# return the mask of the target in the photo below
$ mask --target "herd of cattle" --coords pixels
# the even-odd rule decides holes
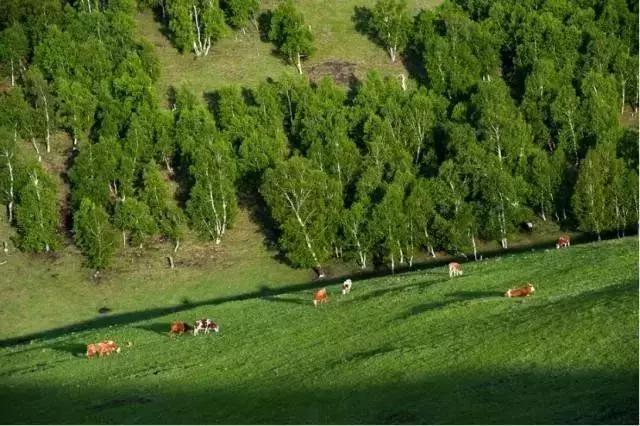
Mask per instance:
[[[201,332],[207,335],[210,331],[219,332],[219,326],[209,318],[204,318],[195,322],[193,326],[183,321],[174,321],[170,326],[169,335],[180,335],[185,333],[192,332],[195,337]],[[97,355],[100,356],[107,356],[114,352],[120,353],[120,347],[114,342],[110,340],[87,345],[86,357],[90,359]],[[504,295],[506,297],[527,297],[535,291],[534,287],[530,282],[524,286],[507,290]],[[326,288],[322,288],[314,293],[312,302],[316,307],[320,304],[328,302],[328,293]],[[452,262],[448,264],[449,278],[462,275],[463,271],[460,264],[456,262]],[[565,235],[559,238],[556,243],[556,249],[558,249],[570,246],[570,237]],[[353,284],[351,279],[346,279],[342,285],[342,295],[349,294]]]

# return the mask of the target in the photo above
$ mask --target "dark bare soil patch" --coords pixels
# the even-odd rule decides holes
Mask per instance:
[[[354,63],[342,61],[328,61],[312,66],[309,71],[309,76],[312,81],[316,82],[327,76],[331,76],[335,82],[339,84],[350,85],[354,84],[356,81],[355,72],[356,64]]]

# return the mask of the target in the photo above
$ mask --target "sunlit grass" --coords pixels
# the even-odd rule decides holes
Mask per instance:
[[[159,95],[164,99],[170,86],[178,87],[185,86],[199,94],[206,93],[230,85],[253,87],[269,78],[278,79],[287,74],[292,75],[298,71],[273,52],[274,47],[272,43],[261,41],[257,30],[251,25],[246,34],[230,30],[225,37],[213,45],[208,56],[196,59],[192,53],[180,54],[162,33],[160,23],[156,22],[150,10],[136,16],[136,26],[138,34],[153,44],[160,61],[162,71],[157,87]],[[405,71],[402,63],[392,64],[385,50],[357,31],[352,20],[355,6],[372,8],[376,0],[344,0],[331,2],[320,0],[296,0],[296,6],[303,14],[314,35],[316,51],[303,66],[308,72],[313,66],[329,61],[341,61],[355,64],[355,75],[361,78],[370,70],[377,70],[386,75],[396,75]],[[410,0],[409,6],[413,14],[423,8],[431,8],[440,3],[440,0]],[[262,10],[274,9],[278,2],[274,0],[261,1]]]
[[[203,306],[172,314],[68,335],[0,350],[0,387],[4,422],[127,423],[628,423],[637,422],[638,363],[638,295],[637,238],[509,256],[465,265],[464,277],[449,279],[444,268],[355,282],[351,295],[341,297],[337,284],[329,286],[330,303],[315,310],[310,302],[313,289]],[[220,322],[220,335],[167,337],[168,324],[175,319],[191,321],[205,315]],[[89,361],[80,356],[86,343],[106,339],[134,343],[119,355]],[[505,299],[501,294],[508,288],[531,281],[538,290],[527,299]]]

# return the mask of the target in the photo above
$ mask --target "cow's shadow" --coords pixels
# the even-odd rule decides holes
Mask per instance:
[[[51,345],[47,347],[57,351],[68,353],[78,358],[84,358],[86,354],[87,349],[87,345],[83,343],[73,342],[64,342]]]
[[[165,336],[169,336],[169,334],[171,327],[171,322],[158,322],[156,323],[146,324],[144,325],[136,326],[136,328],[154,333]]]
[[[312,295],[308,299],[304,299],[292,297],[270,296],[262,298],[265,300],[271,302],[275,302],[295,304],[304,305],[312,305]]]
[[[410,309],[397,319],[406,319],[412,316],[421,314],[430,311],[443,308],[453,304],[470,300],[483,299],[497,299],[503,297],[503,293],[496,291],[459,291],[446,294],[444,300],[417,305]]]

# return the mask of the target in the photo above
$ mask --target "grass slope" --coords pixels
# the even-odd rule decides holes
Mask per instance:
[[[213,45],[208,57],[196,58],[191,52],[179,53],[163,33],[162,25],[155,21],[151,12],[147,11],[136,16],[136,27],[139,35],[153,44],[160,61],[162,72],[157,87],[159,95],[164,99],[170,86],[179,87],[183,85],[200,94],[231,85],[254,86],[270,77],[278,80],[283,74],[296,74],[296,69],[273,52],[273,44],[261,41],[257,30],[251,26],[246,33],[231,31],[222,39]],[[320,64],[337,61],[353,64],[355,76],[361,78],[370,70],[374,69],[386,75],[396,75],[406,71],[402,63],[392,64],[385,50],[357,31],[352,18],[356,7],[372,8],[376,0],[343,0],[329,3],[324,0],[297,0],[295,5],[304,15],[306,24],[310,25],[315,38],[316,52],[302,65],[306,74]],[[434,7],[442,1],[438,0],[411,0],[407,3],[412,12]],[[276,9],[278,0],[265,0],[261,2],[262,10]]]
[[[557,250],[540,251],[466,264],[463,278],[449,279],[443,268],[355,282],[351,295],[340,297],[337,284],[329,287],[331,303],[315,310],[310,303],[311,289],[212,305],[204,305],[182,312],[1,349],[0,384],[2,423],[449,423],[636,423],[638,418],[638,272],[636,237]],[[176,319],[192,320],[204,316],[212,317],[222,325],[220,335],[167,338],[168,323]],[[134,343],[119,355],[89,361],[80,356],[86,343],[107,338]],[[504,290],[529,280],[538,288],[532,297],[518,300],[501,297]]]

